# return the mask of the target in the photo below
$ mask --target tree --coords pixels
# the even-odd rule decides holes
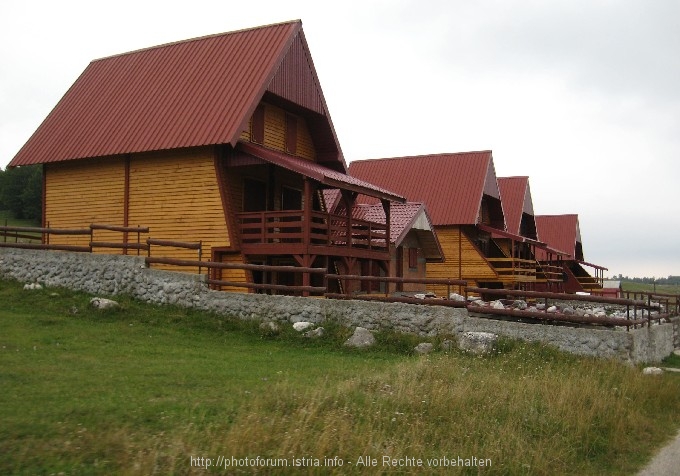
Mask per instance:
[[[5,170],[0,173],[0,209],[9,210],[15,218],[22,218],[34,220],[39,220],[42,215],[42,166],[38,165],[32,166],[24,166]]]

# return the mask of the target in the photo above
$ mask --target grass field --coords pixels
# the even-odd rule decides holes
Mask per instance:
[[[210,473],[251,474],[255,468],[226,466],[223,461],[262,458],[280,467],[259,467],[260,474],[395,474],[394,464],[425,464],[416,474],[632,474],[680,427],[680,376],[642,376],[639,368],[602,360],[567,355],[542,346],[502,340],[497,353],[481,358],[456,352],[417,357],[408,353],[418,340],[404,335],[378,334],[379,350],[348,350],[342,344],[350,331],[331,324],[321,340],[307,340],[288,328],[276,335],[264,334],[256,324],[173,307],[154,307],[121,297],[122,310],[101,312],[87,307],[90,296],[61,289],[24,291],[18,283],[0,280],[0,474],[205,474],[206,462],[211,461]],[[429,459],[441,464],[454,462],[469,466],[427,467]],[[484,467],[472,467],[473,457],[491,464]],[[309,465],[331,462],[337,466],[316,468]],[[362,466],[374,458],[377,466]]]
[[[649,284],[630,282],[623,282],[622,287],[624,292],[640,292],[649,293],[656,292],[660,293],[669,294],[680,295],[680,285],[658,284],[655,287],[653,284]]]
[[[37,227],[41,226],[39,222],[35,220],[19,219],[14,218],[11,213],[6,210],[0,210],[0,226],[14,226]]]

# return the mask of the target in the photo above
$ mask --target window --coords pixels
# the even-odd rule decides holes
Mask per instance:
[[[418,267],[418,249],[416,248],[410,248],[408,249],[409,253],[409,268],[410,268],[414,269]]]

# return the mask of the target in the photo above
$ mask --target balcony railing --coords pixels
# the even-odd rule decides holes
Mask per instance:
[[[502,281],[513,282],[532,282],[536,281],[537,273],[537,264],[535,260],[530,260],[515,258],[487,258]]]
[[[349,219],[344,216],[314,211],[310,213],[311,217],[310,223],[305,223],[305,213],[300,209],[290,211],[271,211],[238,213],[237,217],[242,246],[272,245],[277,244],[285,245],[295,244],[340,247],[349,247],[382,252],[388,251],[387,236],[387,225],[356,219]]]

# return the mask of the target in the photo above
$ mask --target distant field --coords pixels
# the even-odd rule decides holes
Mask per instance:
[[[658,284],[655,286],[652,284],[647,284],[631,282],[622,282],[622,287],[624,291],[635,292],[643,292],[648,293],[655,292],[667,294],[671,294],[680,295],[680,285],[672,285]]]
[[[319,340],[306,340],[288,326],[277,336],[260,330],[256,324],[173,307],[155,307],[121,297],[122,310],[103,312],[88,308],[89,296],[62,289],[23,291],[19,282],[0,281],[0,474],[205,474],[208,461],[214,466],[209,473],[253,473],[253,468],[226,466],[226,462],[265,459],[279,467],[259,467],[263,474],[394,474],[396,468],[408,474],[414,468],[394,467],[418,460],[447,466],[416,471],[422,474],[633,474],[680,426],[680,375],[642,376],[639,368],[608,361],[571,356],[542,346],[503,340],[496,354],[481,358],[456,352],[417,357],[408,352],[421,338],[380,333],[378,350],[354,351],[342,346],[350,330],[328,323],[326,335]],[[471,467],[474,458],[489,460],[491,467]],[[309,465],[331,463],[336,465],[312,469]]]

